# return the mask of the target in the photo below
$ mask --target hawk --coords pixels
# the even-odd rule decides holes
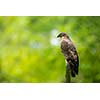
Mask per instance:
[[[73,43],[69,37],[66,33],[63,32],[61,33],[57,36],[57,38],[60,37],[61,39],[61,50],[65,58],[67,64],[68,64],[70,68],[71,76],[74,77],[79,74],[78,73],[79,59],[78,54],[75,47]]]

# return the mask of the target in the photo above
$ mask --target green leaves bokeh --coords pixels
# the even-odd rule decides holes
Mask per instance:
[[[76,78],[72,78],[72,82],[100,82],[100,53],[99,55],[100,49],[100,17],[94,16],[87,17],[87,16],[56,16],[25,16],[12,16],[6,17],[8,16],[2,17],[4,16],[0,17],[0,82],[53,82],[63,82],[65,77],[65,61],[60,49],[60,43],[58,39],[56,37],[59,32],[67,32],[67,33],[71,38],[75,45],[79,54],[80,62],[79,70],[79,74]]]

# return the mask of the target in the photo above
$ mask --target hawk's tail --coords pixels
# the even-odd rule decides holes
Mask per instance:
[[[72,69],[71,71],[71,76],[74,77],[76,76],[74,71]]]

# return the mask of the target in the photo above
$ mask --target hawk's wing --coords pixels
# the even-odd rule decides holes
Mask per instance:
[[[79,62],[78,54],[75,47],[71,41],[69,40],[70,41],[63,40],[61,43],[61,48],[62,52],[64,55],[71,69],[71,73],[74,78],[75,74],[78,74],[78,70]]]

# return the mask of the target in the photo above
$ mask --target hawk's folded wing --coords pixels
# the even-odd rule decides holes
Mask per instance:
[[[76,73],[77,74],[78,74],[78,70],[79,62],[78,54],[75,47],[71,41],[70,39],[69,41],[63,40],[61,43],[61,48],[63,55],[64,53],[65,59],[66,59],[68,64],[69,64],[71,71],[72,76],[74,77]]]

